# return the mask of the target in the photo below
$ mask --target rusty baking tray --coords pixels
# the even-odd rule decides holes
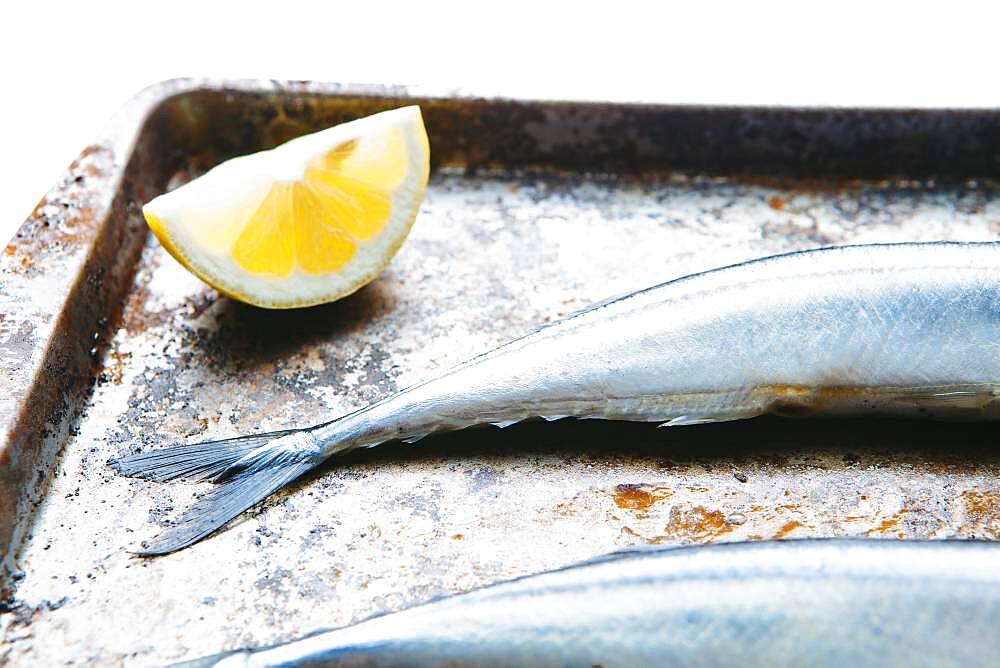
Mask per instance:
[[[6,556],[0,658],[18,666],[72,661],[157,663],[278,641],[506,578],[548,569],[626,546],[841,535],[895,538],[1000,538],[1000,459],[993,425],[860,420],[831,421],[768,419],[667,430],[641,424],[566,421],[472,430],[352,455],[306,478],[210,540],[168,557],[138,561],[127,554],[202,488],[119,478],[104,463],[111,456],[165,444],[317,422],[349,410],[596,300],[692,272],[780,251],[854,242],[944,239],[995,240],[1000,222],[1000,113],[990,110],[870,110],[712,107],[541,101],[429,94],[407,89],[292,83],[183,80],[156,85],[136,97],[117,118],[106,136],[83,151],[0,255],[4,392],[0,399],[0,548]],[[140,216],[140,204],[224,159],[371,112],[415,102],[423,106],[435,169],[413,234],[381,278],[340,303],[294,312],[268,312],[231,302],[188,275],[151,239]]]

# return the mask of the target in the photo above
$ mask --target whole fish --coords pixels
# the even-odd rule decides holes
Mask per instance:
[[[269,648],[231,652],[183,664],[190,667],[424,666],[630,666],[1000,666],[1000,544],[979,542],[821,539],[727,544],[618,553],[586,563],[479,589]]]
[[[219,483],[140,553],[145,555],[164,554],[192,544],[331,456],[397,439],[411,442],[431,433],[487,422],[503,426],[529,418],[575,417],[659,422],[669,426],[742,419],[764,414],[863,413],[880,412],[938,417],[995,418],[1000,414],[1000,244],[939,242],[838,247],[786,254],[692,275],[596,305],[336,420],[307,428],[167,448],[112,461],[121,473],[159,480],[211,480]]]

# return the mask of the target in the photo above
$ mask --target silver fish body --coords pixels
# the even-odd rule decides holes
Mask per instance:
[[[654,666],[1000,666],[1000,568],[1000,544],[962,541],[923,542],[833,539],[742,543],[618,553],[587,563],[476,590],[274,647],[209,657],[186,665],[226,668],[276,666]]]
[[[747,418],[767,413],[791,414],[876,412],[981,419],[997,419],[1000,409],[1000,243],[954,243],[942,242],[841,247],[786,254],[692,275],[601,304],[553,324],[340,419],[308,429],[173,448],[127,457],[115,463],[121,472],[158,479],[211,479],[224,483],[216,494],[209,494],[148,550],[149,554],[168,552],[194,542],[302,473],[335,454],[396,439],[413,441],[433,432],[483,423],[505,425],[531,417],[573,417],[648,421],[679,425]]]
[[[971,408],[996,418],[1000,385],[1000,244],[937,243],[843,247],[784,255],[694,275],[629,295],[570,317],[458,367],[429,382],[391,396],[365,410],[314,431],[326,455],[395,438],[415,438],[430,432],[485,422],[505,424],[531,417],[576,417],[652,421],[677,424],[746,418],[769,412],[879,410],[892,412],[924,409],[938,414],[961,413]]]

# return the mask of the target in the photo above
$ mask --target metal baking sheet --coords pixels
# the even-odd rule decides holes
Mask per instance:
[[[0,347],[8,389],[0,400],[1,547],[6,555],[0,628],[0,661],[26,666],[85,662],[154,664],[283,640],[488,583],[555,567],[627,546],[828,536],[1000,539],[1000,459],[993,425],[872,420],[760,420],[685,428],[575,421],[475,429],[350,455],[325,466],[209,540],[169,557],[138,561],[127,554],[204,488],[196,485],[161,485],[118,477],[104,462],[112,456],[163,445],[325,421],[596,300],[703,269],[783,251],[844,243],[938,239],[994,240],[1000,227],[1000,115],[992,111],[715,108],[539,101],[429,94],[415,90],[306,83],[178,81],[152,86],[124,109],[103,138],[81,154],[0,256]],[[138,205],[230,156],[265,147],[339,121],[413,101],[422,105],[435,161],[427,195],[410,238],[381,278],[340,303],[292,312],[265,312],[221,297],[182,270],[145,231]]]

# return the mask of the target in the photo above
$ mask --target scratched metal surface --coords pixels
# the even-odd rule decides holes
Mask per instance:
[[[471,430],[349,455],[281,493],[216,537],[174,555],[140,562],[127,554],[204,487],[161,485],[117,477],[104,461],[127,451],[327,420],[596,300],[696,271],[767,254],[838,243],[941,239],[992,240],[1000,228],[1000,192],[990,179],[877,179],[819,182],[783,176],[763,179],[648,170],[630,174],[542,165],[471,170],[447,164],[468,161],[468,153],[447,150],[432,179],[411,236],[381,278],[341,303],[295,312],[266,312],[230,302],[190,276],[148,238],[119,314],[111,317],[93,373],[95,381],[58,444],[62,449],[16,560],[14,593],[0,619],[0,660],[23,666],[89,662],[153,664],[285,640],[446,594],[559,566],[625,546],[844,535],[889,538],[1000,538],[1000,459],[993,425],[858,420],[826,421],[770,419],[673,429],[634,424],[566,421]],[[232,148],[210,158],[179,156],[161,182],[180,183]]]

